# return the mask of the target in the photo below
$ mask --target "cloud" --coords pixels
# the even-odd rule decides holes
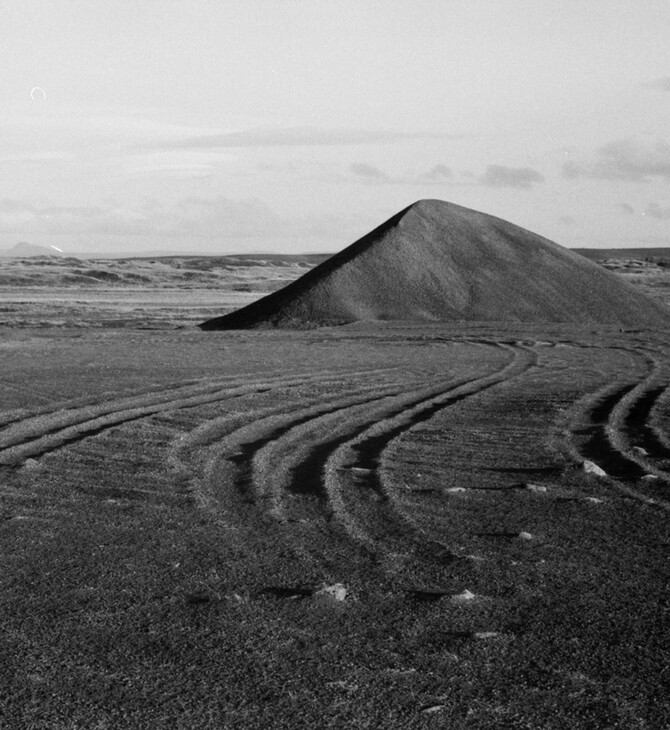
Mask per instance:
[[[634,215],[635,211],[633,207],[629,203],[623,202],[616,205],[615,204],[615,208],[620,212],[626,215]]]
[[[406,174],[391,175],[380,168],[368,163],[354,162],[345,169],[334,169],[331,164],[327,169],[323,166],[318,176],[312,179],[343,184],[365,181],[383,184],[401,186],[451,185],[472,185],[472,182],[459,181],[450,168],[443,164],[437,164],[425,172],[417,173],[413,171]],[[473,173],[468,176],[460,173],[461,177],[474,177]]]
[[[658,79],[646,85],[648,86],[662,91],[666,91],[670,92],[670,76],[666,76]]]
[[[649,145],[630,139],[614,140],[597,150],[595,158],[591,160],[566,162],[563,167],[563,176],[568,179],[584,178],[646,182],[653,177],[659,177],[670,180],[670,145],[661,139]]]
[[[420,176],[419,181],[435,182],[443,182],[452,177],[452,170],[444,164],[437,164],[432,169]]]
[[[309,127],[292,127],[290,128],[265,128],[213,134],[205,134],[174,141],[161,143],[155,146],[163,148],[204,149],[251,147],[335,146],[387,143],[404,140],[423,139],[456,139],[464,136],[438,133],[379,131],[354,129],[325,129]]]
[[[481,184],[494,187],[511,187],[523,189],[530,189],[533,183],[544,182],[545,178],[537,171],[531,168],[514,168],[497,165],[489,165],[484,174],[479,179]]]
[[[659,220],[670,220],[670,207],[662,207],[655,203],[650,203],[644,211],[644,215],[653,217]]]
[[[363,178],[369,180],[384,182],[390,182],[391,178],[385,173],[377,167],[363,163],[353,163],[349,169],[352,174],[358,178]]]
[[[566,215],[567,216],[560,216],[558,220],[563,225],[571,227],[576,225],[576,222],[574,218]]]

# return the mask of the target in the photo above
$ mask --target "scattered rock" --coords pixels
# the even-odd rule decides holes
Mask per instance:
[[[132,500],[125,499],[109,498],[104,500],[103,504],[104,504],[121,508],[126,509],[134,507]]]
[[[642,480],[650,481],[655,480],[659,478],[657,475],[653,474],[645,474],[642,478]]]
[[[518,533],[517,537],[521,540],[530,540],[534,539],[532,534],[528,532],[523,531]]]
[[[595,504],[600,504],[604,502],[604,500],[599,498],[593,497],[587,497],[586,496],[585,501]]]
[[[547,488],[546,486],[529,483],[524,484],[524,488],[529,491],[536,493],[540,493],[547,492]]]
[[[40,466],[39,462],[35,459],[31,458],[29,458],[25,460],[23,464],[23,468],[29,470],[34,470],[39,468]]]
[[[599,477],[607,477],[607,473],[603,469],[593,462],[589,460],[583,460],[582,467],[585,473],[593,475]]]
[[[346,588],[342,583],[338,583],[331,585],[327,585],[314,593],[314,598],[318,600],[326,600],[338,602],[342,602],[346,600],[348,593]]]
[[[451,597],[453,601],[458,602],[468,602],[473,600],[476,598],[476,594],[473,593],[466,588],[461,594],[454,595]]]
[[[481,632],[475,632],[473,635],[474,638],[483,640],[488,639],[496,638],[501,636],[501,633],[496,631],[485,631]]]
[[[432,714],[440,711],[445,708],[445,704],[435,704],[422,708],[421,711],[422,714]]]
[[[226,600],[228,600],[237,603],[242,603],[246,602],[244,597],[239,594],[235,592],[233,593],[225,596]]]
[[[632,446],[632,451],[636,454],[640,456],[648,456],[648,452],[642,447],[638,446],[634,446],[633,448]]]
[[[455,493],[464,492],[467,490],[463,487],[451,487],[446,489],[446,492],[451,493]]]

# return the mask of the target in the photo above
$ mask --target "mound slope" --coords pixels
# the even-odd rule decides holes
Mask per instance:
[[[593,262],[538,235],[499,218],[439,200],[421,200],[398,213],[383,224],[287,286],[235,312],[201,323],[202,330],[271,327],[302,327],[341,324],[359,320],[452,321],[489,321],[597,323],[655,327],[670,324],[670,312]]]

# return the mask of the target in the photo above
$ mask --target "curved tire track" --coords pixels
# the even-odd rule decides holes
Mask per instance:
[[[294,403],[296,410],[287,415],[292,405],[284,401],[279,405],[219,416],[201,423],[189,433],[183,434],[171,443],[167,458],[168,463],[173,470],[189,479],[197,500],[201,506],[213,512],[218,512],[220,504],[230,500],[230,493],[244,493],[246,501],[251,501],[250,478],[251,461],[256,448],[290,429],[299,423],[307,422],[321,415],[349,407],[354,403],[367,402],[382,393],[391,392],[401,387],[401,380],[387,384],[382,388],[377,384],[364,386],[339,392],[337,396],[326,399],[316,396],[306,400],[302,398]],[[231,487],[218,488],[219,483],[235,485]],[[323,379],[320,383],[327,383],[329,379]]]
[[[394,415],[368,428],[342,444],[333,452],[323,466],[325,482],[336,517],[350,536],[359,541],[369,543],[374,540],[370,535],[379,529],[378,514],[374,514],[367,527],[358,511],[349,507],[348,502],[360,502],[360,495],[375,494],[387,514],[393,511],[393,521],[397,523],[398,519],[416,533],[417,528],[413,521],[392,504],[392,497],[385,488],[382,467],[383,454],[390,442],[417,425],[428,420],[437,413],[465,399],[476,395],[523,374],[536,364],[537,356],[525,347],[517,345],[501,345],[512,353],[512,360],[500,370],[471,380],[456,384],[436,397],[418,404],[414,408]]]
[[[26,418],[0,431],[0,465],[17,465],[27,458],[39,456],[71,443],[97,434],[112,427],[164,412],[210,404],[254,393],[262,392],[282,387],[292,387],[312,383],[326,382],[341,377],[343,373],[334,372],[316,376],[300,375],[289,377],[283,376],[271,378],[249,384],[247,378],[237,378],[228,382],[224,379],[212,383],[178,387],[167,391],[150,392],[72,409],[52,411],[45,414]],[[390,369],[378,369],[360,372],[373,374]]]
[[[573,406],[571,419],[563,432],[565,449],[572,460],[581,463],[585,459],[592,461],[604,470],[611,485],[628,496],[651,505],[670,510],[670,502],[651,497],[630,485],[648,474],[668,480],[670,475],[658,466],[657,462],[670,454],[658,433],[650,424],[651,414],[658,399],[667,389],[667,378],[664,374],[663,363],[654,356],[643,352],[647,372],[635,381],[621,382],[608,385],[581,399]],[[630,350],[631,354],[640,355],[640,350]]]
[[[265,510],[280,523],[302,523],[308,525],[296,533],[303,544],[295,545],[296,551],[308,557],[316,547],[313,541],[333,517],[347,537],[379,553],[378,539],[369,534],[364,522],[348,505],[348,488],[365,489],[361,484],[345,485],[342,481],[342,474],[377,475],[379,457],[390,440],[456,402],[501,383],[524,372],[535,364],[535,354],[524,348],[488,342],[478,346],[501,349],[510,354],[503,366],[475,377],[448,380],[430,387],[416,388],[411,392],[382,394],[323,413],[302,414],[273,433],[267,432],[246,447],[246,451],[240,454],[235,470],[228,470],[227,478],[237,478],[238,489],[253,490],[265,503]],[[368,491],[374,495],[374,523],[396,538],[414,528],[393,509],[381,485],[376,488],[377,480]],[[365,444],[365,466],[360,466],[360,459],[351,463],[350,457],[358,444]],[[374,465],[368,464],[372,444],[377,452]]]

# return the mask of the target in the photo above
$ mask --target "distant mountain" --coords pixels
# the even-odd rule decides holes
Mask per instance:
[[[5,257],[14,257],[18,258],[25,257],[48,256],[55,256],[60,257],[66,255],[62,252],[52,247],[43,246],[26,242],[20,242],[8,249],[0,250],[0,256]]]
[[[546,322],[562,322],[656,327],[670,325],[670,311],[602,267],[572,251],[502,219],[439,200],[421,200],[398,213],[382,225],[287,286],[235,312],[201,323],[204,330],[333,325],[360,320]]]

